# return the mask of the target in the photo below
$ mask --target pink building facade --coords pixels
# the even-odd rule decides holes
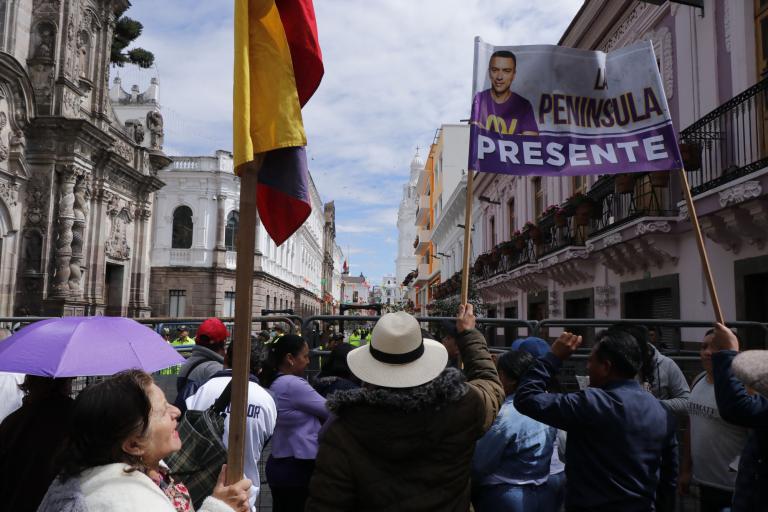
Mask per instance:
[[[679,176],[674,172],[667,175],[592,176],[584,178],[545,178],[479,174],[474,186],[473,278],[491,316],[540,320],[546,318],[681,318],[687,320],[713,320],[712,308],[680,186]],[[727,319],[768,322],[768,116],[768,79],[764,79],[768,60],[761,50],[768,47],[768,34],[761,33],[761,21],[768,16],[766,2],[706,0],[704,10],[669,2],[659,5],[633,0],[587,0],[559,42],[562,46],[608,51],[645,39],[653,42],[667,97],[680,140],[723,311]],[[704,333],[701,329],[661,329],[662,340],[673,346],[681,341],[698,341]],[[763,338],[758,333],[744,332],[756,344]]]

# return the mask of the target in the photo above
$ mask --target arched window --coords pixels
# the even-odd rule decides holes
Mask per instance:
[[[173,214],[172,237],[172,248],[176,248],[187,249],[192,247],[193,231],[192,210],[187,206],[180,206],[175,209]]]
[[[225,248],[229,251],[237,251],[237,232],[239,224],[239,213],[236,211],[232,211],[228,216],[225,231]]]

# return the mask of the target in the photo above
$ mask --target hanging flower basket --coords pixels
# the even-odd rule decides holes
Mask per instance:
[[[568,220],[565,210],[561,210],[556,213],[555,212],[554,219],[555,225],[559,227],[563,227],[567,226]]]
[[[615,192],[618,194],[624,194],[631,193],[634,191],[634,187],[635,175],[628,173],[624,174],[617,174],[615,177]]]
[[[670,173],[667,171],[649,172],[649,176],[652,187],[661,188],[665,188],[668,186]]]

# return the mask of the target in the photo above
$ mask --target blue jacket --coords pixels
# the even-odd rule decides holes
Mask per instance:
[[[514,395],[510,395],[505,400],[492,426],[476,444],[472,465],[474,481],[481,485],[490,485],[512,481],[544,483],[549,476],[554,440],[557,430],[517,412],[513,404]]]
[[[591,388],[575,393],[547,393],[546,388],[550,379],[563,363],[551,353],[541,358],[523,377],[515,395],[514,404],[519,411],[539,421],[568,432],[566,451],[566,507],[567,511],[616,512],[647,512],[653,510],[654,499],[661,480],[665,485],[664,493],[668,493],[676,485],[677,465],[677,448],[674,417],[649,393],[633,380],[613,382],[604,388]]]
[[[726,421],[740,426],[755,429],[750,435],[741,455],[734,493],[733,512],[756,512],[768,510],[768,399],[760,395],[749,396],[744,386],[734,375],[730,365],[738,353],[734,351],[719,351],[712,355],[715,395],[720,415]]]

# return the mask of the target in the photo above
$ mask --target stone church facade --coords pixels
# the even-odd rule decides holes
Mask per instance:
[[[142,129],[119,122],[109,98],[110,49],[116,12],[127,4],[127,0],[5,0],[0,3],[0,315],[111,315],[148,316],[149,253],[154,192],[164,185],[156,173],[169,162],[162,152],[162,117],[156,105],[147,114]]]

